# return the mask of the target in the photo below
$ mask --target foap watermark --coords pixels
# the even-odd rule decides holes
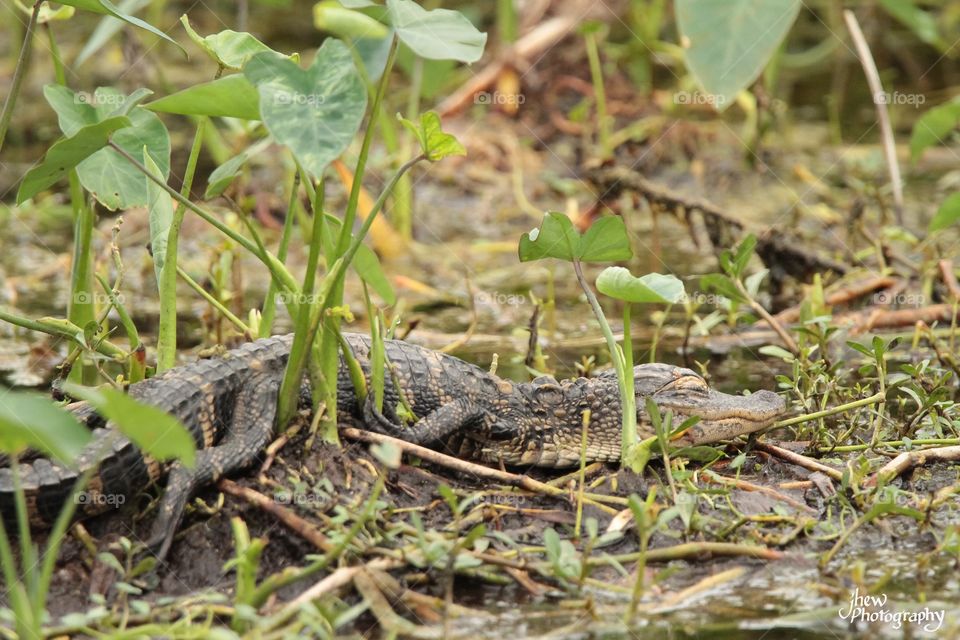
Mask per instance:
[[[527,303],[527,297],[523,294],[479,291],[474,296],[474,304],[481,305],[510,306],[520,306]]]
[[[896,91],[890,92],[881,91],[875,93],[873,96],[875,104],[880,105],[903,105],[917,107],[922,106],[926,100],[926,95],[918,93],[904,93]]]
[[[296,105],[317,106],[325,103],[325,95],[314,93],[290,92],[281,91],[274,94],[273,99],[274,105]]]
[[[858,588],[853,591],[847,604],[838,610],[839,618],[847,620],[852,624],[860,622],[869,623],[881,623],[888,624],[893,630],[900,630],[905,624],[916,625],[928,633],[935,633],[942,627],[945,617],[945,611],[941,609],[932,609],[926,606],[922,609],[910,611],[903,611],[887,608],[888,599],[886,594],[874,595],[861,595]]]
[[[315,293],[291,292],[279,292],[275,294],[275,302],[279,304],[305,304],[312,305],[320,300],[320,295]]]
[[[685,295],[685,302],[689,302],[696,305],[702,305],[723,306],[729,303],[730,299],[722,295],[715,293],[707,293],[699,291],[696,291]]]
[[[926,296],[918,293],[906,293],[904,292],[892,293],[888,291],[882,291],[875,293],[872,297],[872,302],[876,305],[895,305],[903,307],[919,307],[926,305]]]
[[[116,107],[124,104],[127,98],[123,94],[109,93],[91,93],[83,91],[79,91],[75,93],[73,98],[74,104],[85,104],[95,106],[111,106]]]
[[[520,93],[514,94],[495,91],[493,92],[481,92],[476,94],[474,98],[474,103],[484,105],[521,105],[525,103],[525,95]]]
[[[726,100],[725,96],[694,91],[692,92],[684,91],[680,91],[673,94],[673,103],[679,105],[706,105],[718,108],[725,104]]]
[[[275,502],[282,505],[305,506],[316,506],[326,504],[329,500],[329,496],[313,493],[295,493],[284,491],[276,493],[273,497]]]
[[[80,291],[73,294],[73,300],[75,304],[83,304],[106,305],[112,303],[111,297],[105,293],[101,292],[94,292]],[[125,296],[118,292],[115,296],[117,303],[121,305],[125,303]]]
[[[102,507],[107,506],[117,508],[126,503],[126,497],[124,494],[104,493],[93,491],[85,491],[76,494],[75,499],[76,504],[83,506],[87,506]]]

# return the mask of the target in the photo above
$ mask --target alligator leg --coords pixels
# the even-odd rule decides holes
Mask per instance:
[[[372,393],[368,393],[366,398],[363,403],[363,418],[365,423],[371,430],[388,435],[396,435],[407,428],[401,424],[394,410],[385,403],[384,408],[386,415],[377,408]]]
[[[460,397],[441,406],[412,425],[406,426],[393,423],[382,415],[374,428],[379,427],[388,435],[416,444],[423,445],[444,441],[456,433],[467,430],[478,423],[487,416],[487,411],[469,398]],[[370,426],[370,419],[365,408],[365,420]],[[370,402],[373,412],[375,407]]]
[[[166,556],[183,515],[187,502],[199,487],[215,483],[221,477],[251,464],[267,445],[272,437],[279,389],[276,384],[271,384],[268,376],[260,374],[254,377],[238,391],[230,427],[223,439],[217,446],[197,451],[195,468],[189,469],[178,462],[171,467],[166,488],[147,544],[161,560]],[[251,425],[245,429],[238,429],[237,425]]]

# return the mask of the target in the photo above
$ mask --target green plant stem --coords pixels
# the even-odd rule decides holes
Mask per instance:
[[[2,150],[6,135],[12,118],[12,114],[24,80],[30,61],[32,50],[33,37],[42,3],[42,0],[36,0],[24,34],[24,39],[17,62],[7,98],[0,116],[0,150]]]
[[[607,107],[603,75],[596,36],[593,32],[585,34],[586,49],[597,108],[598,132],[601,159],[610,157],[612,150],[610,146],[611,124],[607,111]]]
[[[326,288],[331,280],[342,278],[373,223],[378,213],[382,209],[387,198],[401,176],[418,163],[426,159],[425,155],[421,154],[403,164],[394,174],[384,188],[358,232],[354,237],[346,252],[333,265],[324,283]]]
[[[621,463],[636,471],[643,466],[632,462],[630,453],[637,442],[636,415],[634,392],[632,386],[627,388],[627,375],[625,357],[625,353],[621,351],[597,298],[585,278],[582,270],[582,266],[579,260],[574,259],[573,264],[576,276],[581,287],[584,292],[599,323],[616,370],[620,389],[622,412],[622,438]],[[629,328],[625,327],[625,333]]]
[[[167,236],[167,242],[159,285],[159,302],[160,308],[157,347],[157,370],[158,374],[174,366],[176,361],[177,333],[177,301],[176,290],[179,236],[186,210],[182,204],[178,203],[174,210]],[[181,192],[184,197],[189,197],[202,144],[207,118],[201,118],[198,123],[189,156]]]
[[[294,173],[288,206],[280,241],[277,251],[277,259],[285,264],[289,244],[293,229],[293,223],[296,213],[301,175],[301,171],[298,167]],[[271,278],[264,303],[258,330],[259,337],[264,338],[272,335],[272,328],[276,313],[276,300],[277,288],[275,283]]]
[[[311,322],[314,306],[308,299],[300,302],[299,311],[295,319],[294,338],[281,387],[278,404],[278,429],[283,430],[296,411],[301,382],[316,331]],[[304,278],[301,290],[308,295],[312,294],[315,290],[316,273],[319,262],[322,244],[322,233],[324,218],[324,200],[325,190],[322,176],[317,185],[313,202],[313,226]]]
[[[770,428],[788,427],[806,422],[816,420],[864,406],[878,403],[883,401],[885,397],[885,393],[879,392],[871,396],[831,408],[775,422]]]
[[[271,254],[262,250],[257,244],[238,233],[220,221],[210,212],[196,205],[187,198],[171,188],[161,179],[155,176],[139,161],[115,143],[111,141],[108,145],[150,179],[160,186],[175,200],[188,208],[229,238],[237,243],[256,257],[270,270],[272,276],[283,289],[284,293],[290,293],[288,305],[294,312],[296,308],[296,302],[299,298],[299,286],[285,266]]]
[[[35,320],[0,309],[0,319],[11,324],[33,331],[44,333],[56,337],[66,339],[82,348],[92,348],[78,340],[78,336],[83,336],[83,329],[67,320],[52,318],[46,318]],[[126,358],[127,353],[115,345],[105,340],[97,343],[93,350],[111,358],[122,359]]]
[[[860,451],[882,447],[891,448],[901,448],[923,446],[949,446],[960,445],[960,438],[929,438],[925,439],[905,440],[882,441],[875,444],[866,444],[844,445],[833,447],[820,447],[819,451],[823,453],[838,452],[838,453]]]
[[[251,336],[250,328],[238,317],[228,309],[225,305],[191,277],[183,268],[177,265],[177,274],[185,283],[220,313],[232,324],[240,331],[246,335]]]
[[[356,166],[353,173],[353,181],[340,235],[336,247],[336,256],[340,257],[348,247],[353,226],[356,218],[359,199],[362,188],[362,181],[375,129],[373,126],[368,126],[365,132]],[[398,47],[398,39],[394,36],[384,69],[382,73],[370,112],[371,118],[375,118],[380,111],[382,100],[389,82],[389,76],[396,58]],[[368,217],[368,221],[374,217],[372,213]]]
[[[95,222],[95,218],[91,203],[87,202],[76,169],[71,169],[68,175],[69,190],[74,222],[74,243],[71,267],[71,282],[67,313],[68,319],[79,327],[85,327],[97,320],[93,298],[93,260],[92,239]],[[49,24],[44,25],[48,40],[57,83],[62,86],[66,87],[66,73],[58,47]],[[97,378],[96,368],[80,357],[81,366],[71,368],[69,377],[71,381],[86,384],[94,384]]]

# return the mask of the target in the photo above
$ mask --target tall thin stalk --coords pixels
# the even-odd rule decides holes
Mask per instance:
[[[0,116],[0,151],[2,149],[7,131],[12,118],[12,114],[31,58],[33,36],[38,20],[39,13],[43,0],[36,0],[24,35],[24,41],[20,51],[9,92]]]

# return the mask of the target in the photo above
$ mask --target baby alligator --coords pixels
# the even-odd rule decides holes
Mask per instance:
[[[160,408],[178,418],[191,433],[199,450],[193,470],[176,463],[163,465],[141,452],[83,402],[72,407],[77,418],[93,429],[93,441],[80,456],[74,470],[40,457],[20,466],[32,527],[43,528],[54,521],[81,470],[99,465],[83,496],[81,511],[87,515],[123,503],[167,474],[168,480],[149,543],[159,556],[165,556],[189,498],[198,489],[252,463],[273,437],[278,391],[293,337],[287,335],[254,341],[218,357],[181,366],[129,387],[130,396]],[[382,413],[358,398],[342,357],[338,377],[338,409],[341,419],[462,457],[503,464],[565,468],[580,462],[583,412],[590,409],[586,454],[588,461],[618,461],[621,447],[621,405],[615,373],[560,382],[546,376],[529,383],[513,383],[451,356],[400,341],[387,341],[385,352],[393,372],[387,371]],[[786,409],[783,400],[771,391],[758,391],[746,396],[729,395],[710,389],[703,378],[690,370],[662,364],[644,364],[634,368],[640,438],[654,435],[644,408],[646,397],[652,397],[662,412],[672,411],[675,424],[695,415],[700,420],[677,440],[682,446],[709,443],[760,430],[773,422]],[[15,519],[11,469],[3,467],[0,471],[0,515],[8,525]],[[369,337],[345,333],[346,342],[369,382],[371,371]],[[399,388],[418,421],[404,426],[398,418]],[[300,403],[309,407],[309,392],[305,384]]]

